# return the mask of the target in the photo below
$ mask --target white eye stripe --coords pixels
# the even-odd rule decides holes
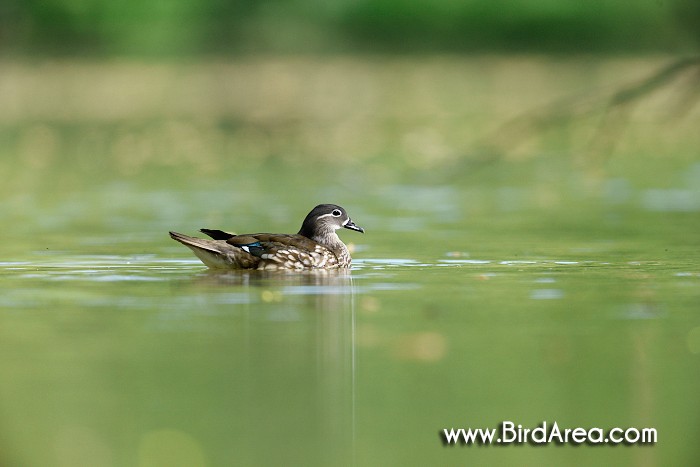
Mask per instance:
[[[342,212],[338,210],[334,210],[333,213],[324,214],[317,217],[317,219],[320,219],[326,217],[340,217],[342,214]],[[336,212],[340,213],[336,215],[333,214]]]

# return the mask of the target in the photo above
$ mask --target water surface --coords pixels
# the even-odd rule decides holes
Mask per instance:
[[[3,438],[10,459],[35,465],[74,465],[83,461],[103,465],[149,465],[154,458],[189,465],[272,465],[280,463],[370,465],[479,462],[555,463],[613,462],[635,466],[652,455],[661,463],[692,458],[696,453],[681,439],[697,430],[696,417],[690,417],[698,384],[700,272],[695,249],[682,246],[632,259],[641,243],[589,242],[569,247],[540,245],[537,254],[517,243],[506,256],[498,239],[484,238],[470,254],[455,249],[460,242],[458,230],[441,232],[445,239],[438,248],[417,240],[392,250],[404,257],[381,257],[378,245],[392,241],[393,234],[368,228],[365,237],[343,236],[356,241],[355,265],[350,273],[304,273],[210,272],[165,235],[151,243],[152,253],[132,253],[127,243],[109,242],[112,254],[82,254],[75,239],[62,251],[35,251],[2,263],[2,388]],[[544,420],[568,427],[656,427],[661,441],[656,447],[545,448],[445,447],[438,436],[439,429],[454,427],[494,427],[503,419],[533,427]],[[48,448],[35,450],[38,439]]]
[[[333,64],[298,63],[278,68],[255,63],[230,82],[231,102],[189,107],[188,100],[170,102],[162,115],[127,100],[113,112],[79,102],[61,114],[54,99],[15,107],[14,121],[3,120],[2,240],[0,248],[0,453],[3,465],[51,466],[386,465],[694,465],[700,457],[695,439],[700,435],[700,259],[699,174],[694,136],[644,131],[658,123],[645,121],[631,135],[643,135],[643,148],[630,138],[615,156],[582,161],[580,140],[561,129],[556,147],[485,160],[464,150],[464,140],[511,109],[549,97],[547,82],[560,92],[613,73],[607,68],[587,76],[584,65],[544,65],[519,60],[482,67],[465,63],[340,65],[339,75],[352,90],[362,90],[363,107],[352,104],[355,93],[318,96],[303,85],[308,70],[333,70]],[[321,201],[341,204],[367,233],[340,232],[355,253],[352,271],[304,273],[211,272],[166,233],[171,229],[193,235],[201,226],[236,231],[295,232],[307,212]],[[531,429],[544,421],[564,427],[656,427],[659,441],[653,446],[445,446],[439,435],[444,428],[493,428],[506,419]],[[96,86],[103,91],[122,82],[111,65]],[[256,69],[274,87],[275,100],[258,90]],[[293,103],[310,93],[318,100],[309,108]],[[345,110],[361,107],[364,113],[350,120]]]

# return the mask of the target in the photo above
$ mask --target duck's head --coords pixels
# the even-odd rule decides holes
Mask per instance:
[[[320,204],[313,209],[305,218],[299,233],[309,238],[313,238],[330,234],[341,228],[345,228],[364,233],[364,229],[356,225],[351,219],[343,207],[333,204]]]

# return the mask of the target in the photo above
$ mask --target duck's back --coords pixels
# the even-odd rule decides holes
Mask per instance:
[[[229,236],[223,231],[213,231],[206,229],[200,230],[213,238],[223,240],[222,236],[228,236],[225,240],[227,244],[231,245],[256,258],[257,262],[253,268],[260,269],[298,269],[321,268],[327,269],[341,267],[347,267],[349,256],[344,262],[340,260],[345,256],[343,251],[336,252],[300,234],[275,234],[265,233],[245,234]]]

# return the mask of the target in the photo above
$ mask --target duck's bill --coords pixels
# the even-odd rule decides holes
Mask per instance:
[[[357,231],[361,233],[364,233],[364,229],[358,226],[351,221],[353,220],[348,220],[343,227],[348,229]]]

